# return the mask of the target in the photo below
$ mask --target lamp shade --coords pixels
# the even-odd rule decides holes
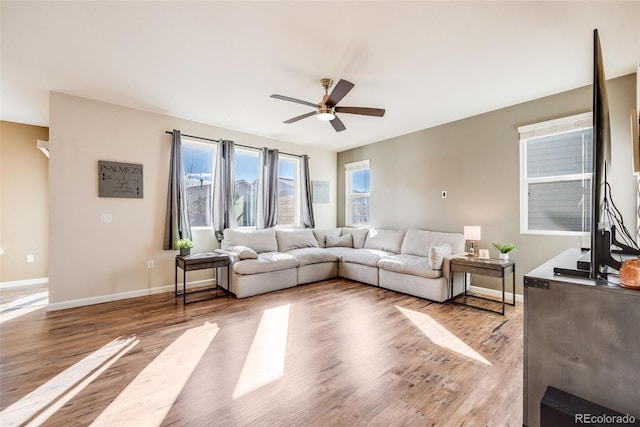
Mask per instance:
[[[464,236],[465,240],[475,240],[473,241],[481,240],[481,226],[464,226]]]

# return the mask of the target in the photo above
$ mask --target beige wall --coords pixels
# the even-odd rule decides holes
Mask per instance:
[[[585,87],[424,130],[418,132],[338,153],[338,225],[344,225],[344,164],[365,159],[371,159],[371,225],[377,227],[415,227],[436,230],[462,232],[464,225],[482,225],[482,238],[479,248],[488,248],[491,242],[514,242],[519,249],[511,254],[517,265],[517,292],[522,294],[522,275],[567,248],[588,245],[588,241],[573,237],[556,237],[519,234],[519,138],[517,127],[592,110],[591,87]],[[631,170],[631,145],[629,113],[635,104],[635,74],[609,81],[608,88],[612,133],[613,197],[624,217],[628,230],[635,231],[635,185]],[[496,283],[478,278],[476,283],[495,288]],[[448,190],[448,199],[441,199],[441,190]],[[497,256],[497,252],[491,249],[492,256]]]
[[[0,283],[46,278],[48,273],[48,159],[36,146],[37,140],[48,140],[48,128],[1,121],[0,126],[0,277]],[[28,264],[26,260],[27,255],[34,255],[34,262]]]
[[[317,227],[335,227],[336,197],[336,153],[290,144],[184,120],[57,93],[50,93],[50,137],[51,145],[50,176],[50,308],[54,309],[146,294],[174,284],[174,251],[162,251],[171,136],[165,130],[180,129],[183,133],[215,139],[222,138],[255,147],[267,146],[294,154],[308,154],[310,158],[310,176],[312,180],[329,181],[331,190],[331,203],[314,205]],[[98,160],[105,160],[144,164],[144,199],[98,198],[97,165]],[[194,235],[195,251],[210,251],[218,246],[211,230],[202,230]],[[100,223],[101,213],[112,213],[113,223]],[[155,268],[147,269],[147,260],[155,260]]]

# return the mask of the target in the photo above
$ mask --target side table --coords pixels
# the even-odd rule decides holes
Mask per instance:
[[[231,273],[229,270],[230,264],[228,256],[214,253],[206,253],[187,256],[176,256],[175,261],[175,297],[183,296],[183,304],[187,304],[187,295],[190,294],[214,290],[223,289],[229,296],[230,288]],[[195,270],[210,269],[212,268],[216,269],[216,283],[215,287],[202,288],[188,292],[186,289],[186,272]],[[220,276],[219,271],[220,267],[227,267],[227,288],[220,286],[219,280]],[[182,293],[178,293],[178,271],[179,267],[183,272]]]
[[[492,259],[483,259],[467,257],[460,257],[451,259],[451,270],[450,293],[452,297],[451,301],[454,303],[505,315],[505,304],[515,306],[515,262],[510,260]],[[467,273],[482,275],[492,277],[500,278],[502,283],[502,297],[501,301],[474,295],[467,294]],[[453,297],[453,290],[454,276],[455,272],[462,272],[464,275],[464,292],[462,296]],[[501,303],[502,307],[500,311],[467,303],[469,298],[471,298]],[[505,281],[508,274],[512,274],[512,302],[507,302],[505,296]],[[456,298],[464,300],[456,302]]]

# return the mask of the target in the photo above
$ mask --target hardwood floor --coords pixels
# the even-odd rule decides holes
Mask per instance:
[[[221,297],[184,306],[169,293],[49,313],[40,308],[0,324],[0,424],[34,422],[52,426],[91,425],[208,426],[269,425],[516,426],[522,425],[522,305],[508,306],[506,317],[452,304],[441,304],[342,279],[307,285],[246,299]]]

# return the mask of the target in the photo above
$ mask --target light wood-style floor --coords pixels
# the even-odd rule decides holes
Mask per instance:
[[[452,304],[441,304],[341,279],[307,285],[246,299],[220,298],[184,305],[170,293],[48,313],[42,307],[0,324],[0,426],[11,420],[35,421],[52,426],[98,425],[245,426],[335,426],[339,425],[422,426],[522,426],[522,305],[509,306],[506,317]],[[97,357],[110,348],[118,348],[117,356]],[[16,295],[3,293],[2,304]]]

